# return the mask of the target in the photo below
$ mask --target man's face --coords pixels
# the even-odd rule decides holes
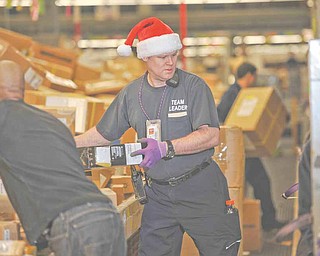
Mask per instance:
[[[146,63],[148,71],[153,80],[161,81],[165,81],[173,77],[176,67],[178,55],[178,51],[174,51],[174,52],[164,54],[145,58],[144,60]]]
[[[249,75],[249,86],[248,87],[254,86],[256,82],[257,78],[257,74],[255,73],[248,73]]]

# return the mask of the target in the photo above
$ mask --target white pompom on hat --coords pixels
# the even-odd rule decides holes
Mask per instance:
[[[173,52],[181,49],[182,47],[181,41],[179,35],[173,32],[173,30],[167,25],[156,17],[151,17],[141,21],[133,27],[129,33],[124,45],[120,45],[117,49],[118,54],[121,56],[130,56],[132,51],[131,47],[135,38],[138,37],[139,42],[137,44],[137,57],[140,59],[147,57]]]

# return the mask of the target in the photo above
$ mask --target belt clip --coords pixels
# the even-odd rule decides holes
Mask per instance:
[[[146,185],[151,188],[152,180],[149,176],[145,175],[145,177]]]
[[[50,230],[51,229],[47,228],[43,231],[42,235],[46,238],[46,237],[50,232]]]
[[[169,185],[173,187],[179,184],[180,183],[178,179],[174,177],[170,178],[168,181]]]

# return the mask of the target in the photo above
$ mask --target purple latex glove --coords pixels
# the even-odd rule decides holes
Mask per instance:
[[[166,142],[160,142],[154,139],[150,138],[143,138],[138,141],[142,143],[147,143],[147,146],[144,148],[133,152],[132,151],[131,156],[141,155],[140,154],[144,155],[144,159],[143,160],[140,164],[139,166],[143,168],[150,168],[156,164],[159,160],[165,156],[166,156],[166,150],[167,152],[166,146]]]

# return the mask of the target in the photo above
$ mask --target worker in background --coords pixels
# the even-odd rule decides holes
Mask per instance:
[[[24,93],[24,80],[22,71],[17,63],[3,59],[0,63],[0,175],[9,198],[19,218],[29,243],[43,249],[48,242],[50,250],[54,252],[54,256],[122,256],[126,255],[126,242],[124,234],[124,228],[119,214],[109,198],[102,194],[99,190],[85,175],[74,140],[70,131],[62,122],[48,113],[27,104],[23,101]]]
[[[255,198],[260,200],[261,204],[262,212],[262,218],[261,220],[262,226],[265,231],[269,231],[273,229],[282,227],[285,223],[280,222],[276,218],[276,213],[274,205],[272,199],[271,194],[271,190],[270,181],[262,162],[261,162],[260,158],[252,158],[246,157],[245,162],[245,173],[246,181],[251,185],[252,185]],[[242,88],[247,88],[253,86],[255,83],[257,74],[257,70],[255,66],[250,63],[245,62],[238,67],[237,71],[237,75],[236,82],[232,85],[229,88],[222,97],[217,109],[220,123],[223,124],[238,94]]]
[[[300,119],[299,116],[299,106],[304,104],[302,95],[303,95],[303,93],[301,89],[302,87],[302,82],[300,68],[300,64],[296,58],[296,56],[293,52],[289,52],[289,57],[286,63],[288,74],[288,94],[290,101],[291,108],[291,112],[292,116],[296,116],[296,118],[292,120],[292,135],[295,140],[295,143],[299,146],[303,144],[303,141],[301,141],[301,124],[298,120]],[[297,120],[295,121],[295,119],[299,119]]]
[[[119,139],[130,126],[136,130],[139,141],[147,143],[146,147],[133,153],[133,155],[143,154],[144,158],[140,164],[146,173],[148,184],[145,188],[149,202],[144,205],[140,232],[139,255],[147,256],[168,255],[176,256],[180,255],[183,233],[187,232],[194,241],[201,254],[206,256],[215,255],[223,256],[230,255],[237,255],[239,244],[241,239],[239,219],[237,211],[227,214],[226,201],[230,199],[226,179],[216,163],[212,159],[214,148],[219,142],[219,122],[215,104],[211,91],[204,80],[195,75],[177,68],[178,52],[182,47],[179,36],[167,25],[155,17],[150,17],[139,22],[130,32],[124,45],[118,46],[118,53],[123,56],[129,56],[131,52],[131,47],[136,35],[139,40],[137,44],[137,57],[145,62],[146,70],[145,74],[125,87],[118,95],[106,111],[99,123],[85,133],[76,137],[77,147],[84,147],[102,145],[109,145],[111,141]]]
[[[298,203],[299,201],[298,214],[300,217],[306,214],[311,213],[312,198],[311,189],[311,171],[310,160],[311,138],[309,133],[306,138],[302,151],[298,167],[299,182]],[[299,243],[297,249],[297,256],[313,256],[313,239],[312,224],[309,224],[300,229],[301,234]]]
[[[297,60],[294,53],[290,52],[289,55],[289,57],[286,63],[287,64],[288,74],[289,94],[290,98],[294,98],[299,99],[301,98],[301,83],[300,68],[300,64]]]

